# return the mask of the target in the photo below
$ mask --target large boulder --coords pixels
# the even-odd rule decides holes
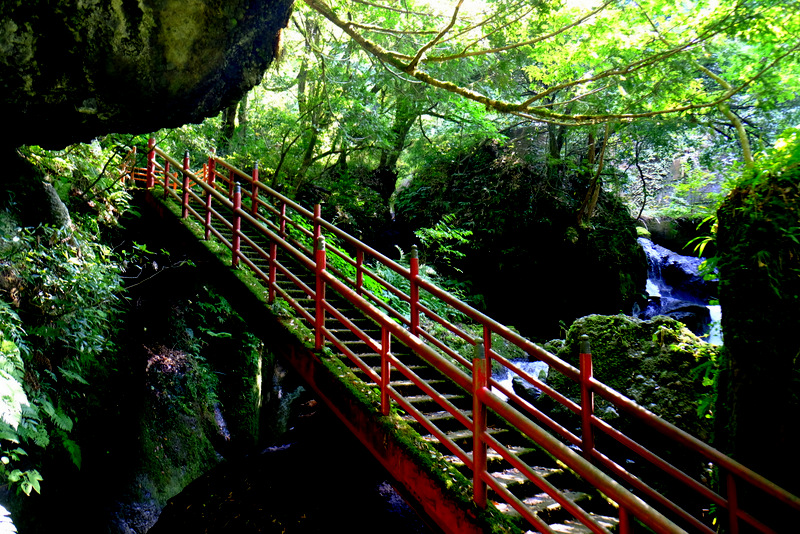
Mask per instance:
[[[800,145],[800,129],[794,129],[760,160],[755,168],[748,171],[718,209],[719,226],[717,241],[719,250],[720,302],[723,308],[722,326],[725,333],[727,393],[720,408],[726,411],[726,433],[730,440],[726,448],[737,460],[800,496],[800,464],[794,451],[800,439],[800,340],[796,332],[800,321]]]
[[[0,114],[12,128],[11,142],[16,146],[32,143],[54,149],[110,132],[141,133],[201,120],[234,102],[258,82],[279,48],[280,30],[286,25],[293,0],[233,0],[225,2],[206,0],[157,0],[129,1],[91,0],[85,2],[28,0],[0,3]]]
[[[457,156],[450,155],[419,172],[409,186],[397,194],[396,221],[413,229],[435,228],[421,247],[422,259],[465,283],[472,295],[480,295],[486,311],[498,321],[516,326],[523,335],[536,339],[548,339],[558,336],[564,324],[591,313],[612,314],[631,309],[646,287],[647,260],[636,240],[636,231],[630,213],[618,197],[606,192],[600,192],[594,216],[578,225],[577,214],[588,187],[585,176],[569,176],[552,180],[537,162],[537,154],[520,155],[513,146],[487,140]],[[459,230],[472,234],[461,242],[454,238]],[[446,246],[437,246],[437,239],[442,239]]]
[[[587,335],[590,341],[594,375],[597,379],[649,410],[686,431],[706,441],[710,440],[713,431],[711,419],[707,417],[712,406],[714,392],[707,380],[715,373],[718,348],[703,341],[676,320],[663,316],[644,321],[623,315],[608,316],[592,315],[576,320],[569,329],[564,343],[557,346],[556,355],[578,367],[580,336]],[[623,429],[636,424],[617,417],[621,415],[605,401],[599,398],[595,401],[598,415]],[[548,383],[579,401],[578,386],[557,373],[550,372]]]

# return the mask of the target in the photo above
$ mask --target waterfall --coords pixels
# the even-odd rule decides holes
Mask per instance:
[[[722,335],[720,327],[721,310],[718,304],[710,304],[716,293],[716,284],[706,280],[698,273],[702,258],[680,255],[666,248],[653,243],[650,239],[640,237],[638,240],[647,257],[648,269],[646,287],[647,303],[643,311],[638,304],[634,308],[632,315],[644,319],[649,319],[657,315],[666,315],[682,322],[691,330],[713,344],[722,344]]]

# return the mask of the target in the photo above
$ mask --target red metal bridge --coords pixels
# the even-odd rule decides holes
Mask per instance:
[[[478,510],[495,509],[507,514],[525,531],[558,532],[628,533],[636,529],[661,533],[790,532],[785,524],[775,524],[776,518],[800,520],[800,499],[654,414],[594,378],[588,342],[580,352],[580,369],[568,364],[427,281],[412,254],[408,268],[388,258],[321,218],[319,204],[309,211],[259,181],[258,168],[247,174],[212,155],[197,173],[190,169],[188,155],[178,162],[150,142],[146,168],[129,168],[127,179],[143,182],[152,194],[178,207],[183,221],[225,246],[233,268],[249,269],[262,284],[268,303],[280,298],[290,306],[315,346],[314,359],[334,353],[373,394],[375,412],[400,414],[431,446],[431,450],[469,480],[470,497]],[[569,396],[521,368],[495,350],[501,344],[548,365],[550,375],[559,373],[574,385]],[[541,392],[562,409],[548,414],[494,377],[501,367]],[[635,432],[624,433],[594,414],[595,396],[608,401]],[[458,532],[464,529],[436,512],[436,503],[421,504],[445,532]],[[476,337],[464,324],[474,324],[483,334]],[[376,264],[392,276],[376,274]]]

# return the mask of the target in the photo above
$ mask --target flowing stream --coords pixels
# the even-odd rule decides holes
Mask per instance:
[[[644,311],[636,305],[632,315],[642,318],[648,319],[656,315],[667,315],[684,322],[689,328],[712,344],[721,345],[723,341],[720,323],[721,319],[721,307],[717,304],[712,304],[712,294],[717,291],[713,284],[703,279],[699,271],[703,258],[680,255],[670,250],[655,244],[649,239],[640,237],[638,240],[646,255],[648,263],[648,272],[646,286],[648,301]]]

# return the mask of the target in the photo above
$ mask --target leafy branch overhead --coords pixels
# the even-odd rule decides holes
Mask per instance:
[[[800,49],[799,4],[770,0],[724,0],[717,3],[673,0],[609,1],[590,8],[578,1],[534,4],[517,0],[486,2],[460,0],[449,2],[449,10],[436,3],[403,2],[404,9],[360,1],[357,9],[348,1],[304,0],[308,6],[322,15],[374,57],[394,76],[416,83],[422,82],[479,103],[492,110],[535,121],[571,125],[631,120],[681,113],[705,114],[718,109],[728,100],[763,81],[780,64],[796,60]],[[498,65],[514,57],[525,83],[494,83],[492,76]],[[747,43],[746,47],[733,48],[732,43]]]

